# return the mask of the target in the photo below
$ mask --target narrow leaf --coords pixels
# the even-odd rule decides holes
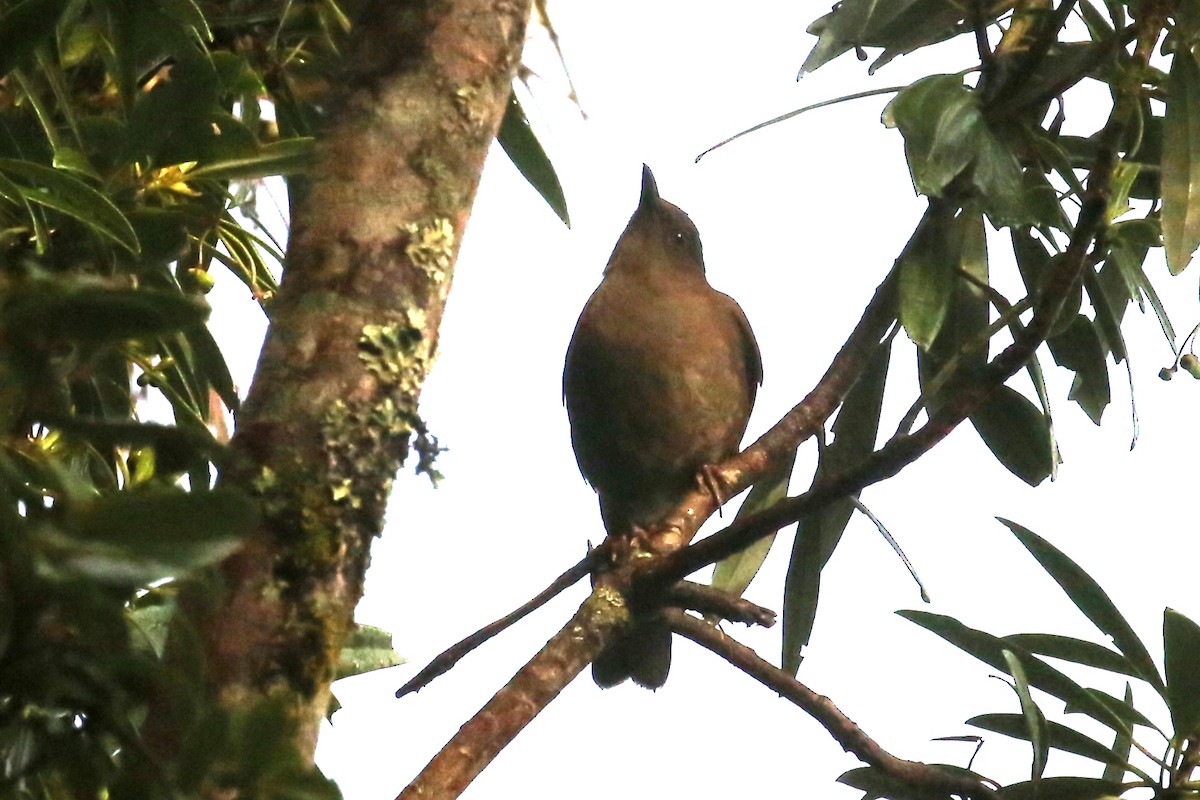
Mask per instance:
[[[15,176],[29,182],[20,184],[20,191],[26,201],[48,207],[79,220],[99,234],[135,254],[139,252],[140,247],[135,233],[129,221],[110,200],[84,182],[64,171],[21,160],[0,158],[0,171],[11,178]]]
[[[1045,731],[1050,747],[1075,754],[1108,765],[1125,766],[1125,760],[1101,743],[1073,729],[1059,723],[1047,721]],[[1029,733],[1024,716],[1017,714],[985,714],[967,720],[966,724],[1029,742]]]
[[[749,547],[722,560],[716,565],[711,582],[712,586],[736,596],[742,595],[758,572],[765,560],[775,539],[776,533],[753,542]],[[782,499],[786,494],[797,452],[792,450],[778,474],[765,477],[754,485],[738,512],[737,518],[754,513],[770,506]]]
[[[1042,777],[1048,757],[1049,745],[1046,718],[1033,700],[1029,690],[1029,685],[1019,658],[1010,650],[1006,648],[1001,651],[1008,671],[1014,680],[1014,687],[1019,699],[1027,740],[1031,742],[1033,749],[1033,758],[1031,776],[1032,780],[1037,781]]]
[[[204,164],[189,172],[186,177],[189,181],[205,179],[250,181],[277,175],[294,175],[306,172],[313,162],[314,140],[310,137],[296,137],[261,146],[256,153],[243,157],[215,161]]]
[[[1106,647],[1092,642],[1071,637],[1049,634],[1015,634],[1004,637],[1005,640],[1034,653],[1088,666],[1133,677],[1141,677],[1125,656]]]
[[[1176,738],[1195,739],[1200,736],[1200,626],[1181,613],[1169,608],[1164,612],[1164,631],[1166,686],[1166,697]]]
[[[1044,778],[1038,781],[1029,781],[1005,786],[1000,794],[1004,800],[1045,800],[1049,798],[1056,800],[1114,800],[1120,796],[1124,789],[1121,783],[1092,778],[1055,776]]]
[[[1014,522],[1000,518],[1000,522],[1010,530],[1058,584],[1081,612],[1103,633],[1110,637],[1114,644],[1136,669],[1139,676],[1163,693],[1164,685],[1146,647],[1099,584],[1072,560],[1040,536]]]
[[[784,588],[782,668],[794,675],[800,666],[802,648],[809,642],[817,610],[821,572],[839,542],[854,511],[854,498],[845,498],[805,517],[798,523]],[[821,450],[817,474],[835,473],[874,449],[883,395],[891,354],[890,340],[876,348],[862,376],[849,393],[833,425],[834,441]]]
[[[900,257],[899,276],[900,320],[910,338],[923,350],[928,350],[936,338],[946,318],[954,290],[956,269],[960,261],[963,226],[953,224],[953,218],[943,204],[931,202],[930,206]]]
[[[1200,241],[1200,70],[1189,47],[1176,47],[1167,84],[1167,97],[1161,168],[1161,187],[1163,202],[1162,219],[1163,235],[1170,271],[1176,275],[1185,269]]]
[[[1129,768],[1128,764],[1132,749],[1133,738],[1131,734],[1123,731],[1116,731],[1114,743],[1110,751],[1115,759],[1106,765],[1102,778],[1111,781],[1122,781]],[[1131,685],[1126,682],[1124,701],[1132,705],[1133,700]]]
[[[1030,685],[1067,702],[1073,703],[1082,712],[1111,728],[1118,730],[1126,728],[1128,724],[1107,705],[1066,675],[1030,653],[1014,649],[1020,656]],[[897,612],[901,616],[931,631],[967,653],[999,670],[1008,670],[1002,651],[1011,644],[990,634],[971,628],[950,617],[919,611],[906,610]]]
[[[514,92],[510,97],[497,137],[501,147],[528,182],[542,197],[564,224],[570,227],[570,220],[564,193],[553,165],[536,137]]]

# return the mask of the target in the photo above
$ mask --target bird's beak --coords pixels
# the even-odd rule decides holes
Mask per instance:
[[[639,205],[639,210],[647,209],[657,204],[660,199],[655,179],[652,172],[648,166],[643,164],[641,191]]]

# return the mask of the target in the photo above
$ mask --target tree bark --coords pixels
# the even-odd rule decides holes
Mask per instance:
[[[222,592],[184,606],[202,644],[209,691],[228,708],[246,707],[266,697],[283,702],[296,719],[300,751],[311,760],[340,649],[362,591],[372,538],[380,534],[392,478],[414,446],[426,465],[429,448],[417,410],[418,397],[435,355],[439,328],[457,254],[486,155],[503,115],[523,43],[530,3],[493,0],[371,0],[361,3],[340,70],[321,109],[325,122],[314,167],[297,199],[282,286],[271,308],[271,326],[232,443],[237,459],[221,479],[256,496],[264,513],[257,535],[221,566]]]

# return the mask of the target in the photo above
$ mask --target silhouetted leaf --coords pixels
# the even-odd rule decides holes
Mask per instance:
[[[1141,677],[1125,656],[1099,644],[1071,637],[1049,634],[1014,634],[1002,638],[1033,653],[1085,665],[1134,677]]]
[[[1133,738],[1131,732],[1117,731],[1115,734],[1114,743],[1110,751],[1113,755],[1113,760],[1106,765],[1102,778],[1111,781],[1122,781],[1129,768],[1127,764],[1131,755]],[[1126,682],[1124,701],[1132,706],[1133,700],[1131,685]]]
[[[1120,756],[1099,742],[1073,729],[1059,723],[1047,721],[1044,730],[1049,746],[1062,751],[1076,754],[1102,763],[1123,765],[1124,761]],[[967,720],[966,724],[1026,741],[1030,740],[1026,719],[1021,714],[983,714]]]
[[[501,146],[513,163],[529,183],[540,195],[565,225],[571,226],[566,202],[560,182],[552,164],[532,130],[517,97],[514,92],[510,97],[497,137]]]
[[[724,559],[716,564],[711,582],[712,586],[736,596],[741,596],[759,571],[769,552],[777,534],[772,534],[758,539],[746,548]],[[779,473],[772,476],[767,476],[755,483],[739,509],[736,519],[755,513],[774,504],[786,496],[797,451],[792,450]]]
[[[929,800],[930,796],[929,788],[925,786],[917,786],[890,776],[881,770],[870,766],[863,766],[845,772],[836,780],[840,783],[865,792],[864,798],[888,798],[892,800]],[[931,766],[950,774],[985,785],[992,785],[981,776],[959,766],[943,764],[931,764]]]
[[[1164,633],[1166,688],[1165,696],[1170,710],[1175,736],[1179,738],[1194,739],[1200,735],[1200,626],[1181,613],[1169,608],[1164,611]]]
[[[1002,518],[998,518],[1018,539],[1058,584],[1081,612],[1103,633],[1112,638],[1114,644],[1137,670],[1140,677],[1162,692],[1164,687],[1160,676],[1145,646],[1099,584],[1072,560],[1046,540],[1019,524]]]
[[[1053,452],[1047,419],[1041,410],[1017,391],[1001,385],[970,415],[970,421],[988,448],[1004,467],[1031,486],[1036,486],[1049,476],[1053,468]]]
[[[1012,650],[1005,648],[1001,651],[1008,670],[1014,681],[1013,687],[1017,693],[1022,711],[1021,717],[1024,725],[1027,740],[1031,742],[1033,749],[1033,757],[1031,777],[1035,781],[1041,778],[1045,768],[1050,744],[1046,724],[1046,718],[1031,696],[1028,683],[1019,658]]]
[[[1113,800],[1121,795],[1123,788],[1121,783],[1092,778],[1055,776],[1010,785],[1002,788],[999,793],[1002,800],[1045,800],[1050,797],[1056,800]]]
[[[783,635],[782,668],[794,675],[800,666],[802,649],[809,642],[818,604],[821,572],[840,540],[854,510],[853,498],[838,500],[803,518],[798,524],[785,580],[782,623]],[[821,449],[816,479],[825,474],[834,474],[873,451],[877,434],[882,400],[891,354],[890,340],[875,350],[861,377],[848,394],[832,427],[834,441]]]
[[[1166,108],[1161,169],[1162,213],[1162,230],[1169,268],[1173,274],[1178,274],[1187,266],[1200,242],[1200,70],[1189,47],[1179,47],[1174,54],[1167,87],[1168,94]]]
[[[1033,687],[1073,704],[1082,712],[1111,728],[1118,730],[1124,728],[1127,723],[1107,705],[1066,675],[1030,653],[1013,647],[1011,643],[987,633],[969,627],[950,617],[921,611],[903,610],[897,614],[931,631],[965,652],[997,669],[1008,671],[1002,652],[1007,648],[1019,654],[1029,683]]]

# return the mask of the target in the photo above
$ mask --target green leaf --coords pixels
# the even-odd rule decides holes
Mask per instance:
[[[930,205],[899,259],[899,318],[907,334],[922,350],[928,350],[936,338],[946,318],[956,282],[956,270],[961,259],[963,227],[954,223],[951,210],[941,201],[931,201]]]
[[[1159,732],[1159,728],[1152,721],[1130,704],[1110,694],[1090,687],[1086,693],[1094,700],[1104,705],[1114,714],[1125,722],[1131,728],[1139,725]],[[1088,713],[1086,710],[1071,702],[1066,702],[1064,709],[1065,713]]]
[[[945,318],[931,347],[926,351],[918,350],[918,372],[924,405],[928,411],[935,411],[945,400],[943,389],[952,375],[970,375],[986,364],[988,352],[989,301],[979,285],[957,273],[953,279],[952,292]],[[975,208],[967,208],[952,222],[961,241],[958,270],[984,285],[988,284],[989,270],[983,217]]]
[[[961,33],[960,23],[964,17],[963,6],[953,0],[846,0],[834,6],[834,11],[816,20],[807,30],[820,38],[804,62],[799,75],[811,72],[850,49],[860,47],[882,47],[885,52],[869,67],[872,74],[895,57],[952,37]],[[996,14],[1008,8],[1003,2],[982,7],[983,24],[988,24],[996,18]]]
[[[919,80],[902,91],[888,105],[882,114],[885,125],[899,128],[904,138],[906,156],[913,181],[918,192],[936,198],[949,182],[971,163],[977,153],[977,143],[983,124],[974,93],[963,85],[960,75],[936,75]]]
[[[1162,227],[1168,265],[1172,274],[1178,274],[1187,266],[1200,242],[1200,70],[1189,47],[1178,47],[1174,55],[1167,86],[1168,93],[1166,109],[1161,167]]]
[[[995,228],[1041,222],[1030,214],[1030,206],[1027,202],[1022,169],[1010,147],[982,123],[978,128],[977,151],[972,180],[980,192],[985,210]]]
[[[999,793],[1002,800],[1045,800],[1049,798],[1056,800],[1116,800],[1122,793],[1124,789],[1121,783],[1092,778],[1078,777],[1048,777],[1040,780],[1023,782],[1003,787]]]
[[[1080,313],[1064,331],[1048,339],[1047,343],[1056,363],[1077,373],[1069,393],[1069,399],[1076,401],[1096,425],[1100,425],[1102,413],[1110,401],[1110,389],[1104,349],[1094,324]]]
[[[1009,642],[1031,652],[1133,677],[1140,677],[1136,670],[1125,656],[1099,644],[1071,637],[1049,634],[1014,634],[1002,638]]]
[[[925,786],[917,786],[890,775],[876,767],[865,766],[852,769],[839,776],[838,782],[865,792],[864,799],[873,798],[889,798],[889,800],[927,800],[931,797],[929,788]],[[975,773],[955,765],[939,764],[929,764],[944,772],[965,781],[974,781],[982,785],[992,785],[990,781]]]
[[[0,77],[7,75],[11,70],[22,65],[42,42],[53,34],[59,19],[68,4],[67,0],[26,0],[12,7],[0,19]]]
[[[129,221],[115,205],[102,194],[69,173],[34,163],[14,159],[0,158],[0,172],[18,182],[21,194],[26,201],[48,207],[79,220],[97,233],[136,255],[140,249],[136,235]]]
[[[406,659],[402,658],[393,648],[391,633],[376,627],[356,623],[340,653],[335,675],[335,680],[353,676],[406,663]]]
[[[120,585],[140,585],[211,564],[229,555],[254,528],[257,521],[257,506],[242,493],[229,489],[187,492],[173,489],[108,494],[69,509],[62,528],[41,530],[41,542],[61,569]]]
[[[179,293],[141,289],[120,289],[81,281],[40,281],[28,283],[2,298],[3,324],[10,335],[38,335],[51,338],[61,337],[94,344],[131,339],[146,339],[203,322],[208,314],[208,306]]]
[[[1166,683],[1166,699],[1170,712],[1176,739],[1194,739],[1200,736],[1200,626],[1182,614],[1169,608],[1164,611],[1164,636]]]
[[[190,327],[183,331],[195,360],[196,372],[205,379],[230,411],[236,411],[241,404],[225,359],[206,325],[201,324]]]
[[[172,65],[168,74],[148,91],[139,92],[129,115],[124,148],[124,158],[131,161],[148,160],[152,167],[157,168],[193,161],[205,162],[213,149],[214,141],[219,137],[212,124],[217,105],[219,84],[215,69],[209,59],[195,55],[186,55]]]
[[[187,174],[187,180],[192,181],[202,179],[231,180],[255,180],[276,175],[286,175],[303,174],[311,167],[314,156],[314,139],[310,137],[296,137],[262,146],[253,155],[210,162],[198,167]]]
[[[1116,731],[1114,743],[1110,751],[1113,755],[1113,760],[1106,765],[1102,778],[1106,780],[1119,782],[1123,780],[1125,775],[1129,768],[1128,764],[1132,749],[1133,738],[1131,734],[1123,731]],[[1133,700],[1131,685],[1126,682],[1124,701],[1132,706]]]
[[[1088,736],[1059,723],[1048,721],[1044,727],[1049,747],[1078,755],[1109,765],[1125,766],[1125,760],[1104,745]],[[1019,714],[984,714],[967,720],[966,724],[1025,741],[1031,741],[1025,717]]]
[[[1001,464],[1013,474],[1032,486],[1038,486],[1053,470],[1053,451],[1047,419],[1041,410],[1017,391],[1001,385],[970,415],[970,420],[983,441]]]
[[[1002,518],[998,518],[1060,586],[1075,605],[1100,631],[1111,638],[1114,644],[1137,671],[1137,675],[1163,693],[1164,685],[1156,667],[1143,643],[1098,583],[1072,560],[1046,540],[1019,524]]]
[[[154,423],[145,423],[122,419],[106,419],[64,415],[60,416],[43,415],[37,417],[37,421],[67,434],[70,438],[86,441],[102,453],[120,447],[135,449],[150,447],[155,449],[158,472],[163,473],[181,473],[197,461],[223,463],[227,453],[225,446],[218,442],[207,429],[185,428]]]
[[[1012,647],[1010,643],[984,632],[969,627],[950,617],[919,611],[907,610],[896,612],[901,616],[931,631],[965,652],[999,670],[1008,670],[1002,654],[1006,647],[1019,654],[1030,686],[1073,704],[1083,713],[1115,730],[1126,729],[1127,723],[1114,710],[1066,675],[1030,653]]]
[[[1048,756],[1049,742],[1046,717],[1033,700],[1029,690],[1029,685],[1019,658],[1010,650],[1006,648],[1001,651],[1008,671],[1014,680],[1014,687],[1019,699],[1027,740],[1031,742],[1033,749],[1032,780],[1036,781],[1040,779],[1044,772]]]
[[[854,510],[854,498],[844,498],[802,518],[798,524],[785,580],[782,625],[783,635],[782,668],[794,675],[798,670],[802,657],[802,650],[810,638],[818,604],[821,572],[840,540]],[[873,451],[877,435],[883,394],[891,356],[891,344],[889,340],[875,349],[859,380],[849,392],[833,425],[834,441],[820,450],[816,479],[825,474],[834,474]]]
[[[748,547],[718,562],[714,570],[711,585],[735,596],[741,596],[759,571],[777,535],[772,534],[757,540]],[[736,519],[755,513],[776,503],[786,495],[797,452],[792,450],[778,473],[766,477],[755,483],[739,510]]]
[[[564,193],[553,166],[533,131],[515,93],[510,96],[497,137],[501,147],[528,182],[540,195],[565,225],[570,228],[570,220]]]

